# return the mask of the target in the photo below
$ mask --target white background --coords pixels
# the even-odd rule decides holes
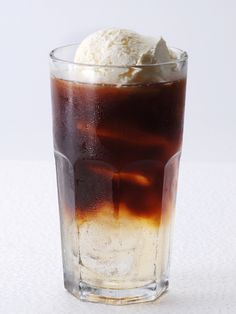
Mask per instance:
[[[48,54],[50,50],[58,46],[78,42],[85,36],[95,30],[108,27],[123,27],[135,30],[142,33],[154,36],[163,35],[169,45],[185,49],[189,55],[189,64],[183,159],[189,161],[236,161],[236,153],[235,137],[236,131],[235,123],[236,117],[235,76],[236,66],[235,62],[236,42],[235,38],[236,28],[236,5],[234,0],[219,1],[215,0],[204,0],[192,1],[180,0],[176,1],[126,0],[113,1],[67,0],[37,0],[5,1],[1,0],[0,19],[0,36],[1,40],[0,55],[0,85],[1,95],[0,102],[1,106],[0,125],[0,159],[20,159],[27,160],[52,159],[51,113],[48,62]]]

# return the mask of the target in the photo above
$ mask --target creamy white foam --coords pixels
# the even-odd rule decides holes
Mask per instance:
[[[144,36],[132,31],[124,29],[111,28],[106,30],[101,30],[94,33],[85,38],[81,43],[76,52],[74,60],[75,62],[87,64],[108,65],[130,66],[134,65],[151,64],[170,61],[173,57],[169,51],[165,41],[162,37],[156,38]]]
[[[187,66],[185,61],[187,57],[186,53],[174,48],[169,48],[163,38],[154,38],[141,35],[131,31],[119,29],[107,29],[90,35],[83,40],[81,44],[67,47],[63,47],[59,50],[54,52],[55,61],[63,61],[61,62],[53,62],[51,68],[52,75],[61,79],[73,81],[80,83],[99,84],[110,84],[120,86],[142,84],[149,84],[159,82],[169,82],[186,77],[186,72]]]
[[[171,65],[146,67],[138,67],[141,65],[151,65],[173,61],[176,59],[175,53],[168,48],[165,41],[162,37],[156,38],[141,35],[132,31],[124,29],[110,28],[111,29],[102,30],[95,32],[84,39],[79,46],[75,54],[74,61],[77,63],[92,65],[99,65],[104,67],[89,67],[82,66],[72,70],[77,72],[77,80],[90,83],[105,83],[123,85],[133,83],[164,81],[170,76],[170,72],[174,72],[176,67],[173,63]],[[113,67],[111,66],[121,66],[119,67]]]

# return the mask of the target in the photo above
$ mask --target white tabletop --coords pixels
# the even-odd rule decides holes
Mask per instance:
[[[64,290],[63,285],[57,198],[54,166],[52,162],[27,162],[1,161],[0,166],[0,314],[61,314],[114,313],[136,314],[152,313],[165,314],[226,313],[236,313],[236,164],[183,163],[181,164],[171,270],[170,287],[169,292],[154,303],[141,304],[118,307],[80,302]]]

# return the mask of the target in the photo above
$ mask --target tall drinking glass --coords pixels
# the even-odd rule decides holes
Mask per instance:
[[[178,172],[182,141],[187,64],[187,53],[173,48],[177,58],[168,63],[127,67],[78,64],[73,62],[77,44],[53,50],[50,55],[54,145],[58,188],[65,288],[71,293],[82,300],[115,304],[124,304],[154,300],[166,290],[168,285],[171,234],[175,203]],[[132,75],[135,79],[130,84],[122,78]]]

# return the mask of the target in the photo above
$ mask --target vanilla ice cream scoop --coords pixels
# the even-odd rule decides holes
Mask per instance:
[[[176,55],[172,50],[168,48],[166,42],[162,37],[156,38],[141,35],[135,32],[125,29],[112,28],[104,30],[100,30],[90,35],[83,40],[77,49],[74,58],[75,63],[82,64],[77,68],[78,80],[83,82],[92,83],[116,84],[118,86],[132,83],[153,82],[165,80],[170,76],[170,73],[175,71],[175,64],[166,65],[162,67],[161,64],[170,62],[176,60]],[[145,67],[145,65],[158,65],[151,67]],[[97,65],[94,67],[91,65]]]
[[[94,33],[85,38],[77,49],[75,56],[74,61],[80,63],[102,65],[111,65],[126,66],[161,63],[170,61],[172,57],[171,53],[170,53],[165,41],[162,37],[158,38],[155,38],[144,36],[132,31],[124,29],[110,28],[112,29],[101,30]]]

